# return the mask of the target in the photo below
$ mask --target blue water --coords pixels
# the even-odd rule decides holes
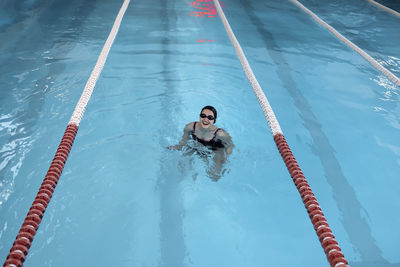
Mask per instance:
[[[152,1],[139,0],[131,2],[82,122],[66,166],[31,248],[24,266],[288,266],[329,266],[326,258],[296,189],[276,148],[263,115],[219,18],[192,12],[205,12],[190,5],[193,1],[160,0]],[[287,140],[312,188],[343,251],[352,266],[374,267],[400,266],[399,244],[400,232],[400,187],[398,180],[400,169],[400,109],[399,88],[289,1],[224,0],[224,11],[247,57],[277,116]],[[16,1],[0,1],[0,260],[4,260],[44,177],[71,115],[111,28],[122,1],[89,0],[51,1],[36,0]],[[400,20],[365,1],[321,1],[303,0],[302,3],[397,75],[400,76]],[[197,120],[201,106],[214,105],[219,112],[217,125],[230,133],[236,146],[226,165],[225,175],[216,182],[206,175],[207,163],[197,156],[186,157],[177,151],[169,151],[164,147],[177,143],[186,123]],[[396,1],[390,1],[391,8],[396,8]]]

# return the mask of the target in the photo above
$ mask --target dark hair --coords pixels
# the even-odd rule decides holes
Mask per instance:
[[[201,112],[206,109],[212,111],[214,115],[214,123],[216,122],[217,114],[217,113],[216,109],[212,106],[206,106],[202,108]]]

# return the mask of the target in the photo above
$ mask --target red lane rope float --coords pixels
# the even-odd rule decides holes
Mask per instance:
[[[59,145],[52,162],[51,163],[46,175],[26,217],[7,258],[4,264],[5,267],[17,266],[16,267],[22,266],[37,230],[52,196],[62,172],[67,159],[78,129],[78,126],[74,124],[69,124],[66,129],[63,137]]]
[[[294,183],[300,194],[305,207],[316,232],[320,242],[332,267],[339,266],[349,266],[332,232],[318,203],[316,198],[311,189],[294,156],[288,144],[287,143],[283,134],[275,134],[274,140],[292,178]]]
[[[117,34],[124,14],[129,4],[130,0],[124,0],[112,28],[89,78],[67,126],[66,130],[42,184],[31,206],[13,245],[9,253],[3,266],[6,267],[22,267],[23,263],[28,252],[34,237],[55,189],[62,172],[67,159],[86,108],[98,79],[105,63],[109,52]]]
[[[349,266],[333,234],[315,197],[290,148],[285,139],[279,124],[272,109],[253,72],[242,49],[231,28],[218,1],[219,0],[213,0],[218,13],[240,61],[246,76],[249,81],[263,111],[273,136],[274,140],[292,178],[299,192],[317,235],[326,255],[331,267],[347,267]]]

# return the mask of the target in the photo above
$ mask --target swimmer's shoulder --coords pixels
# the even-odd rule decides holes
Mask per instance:
[[[184,129],[185,131],[189,131],[193,130],[195,122],[189,122],[191,123],[186,124]]]

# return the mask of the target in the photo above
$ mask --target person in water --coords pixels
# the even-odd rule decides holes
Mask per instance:
[[[215,108],[211,106],[206,106],[201,109],[199,121],[189,123],[185,126],[183,135],[180,141],[177,145],[170,146],[167,148],[172,149],[181,150],[187,144],[190,139],[192,139],[203,145],[207,148],[215,152],[214,157],[214,170],[213,172],[218,174],[222,171],[222,166],[225,162],[227,158],[232,152],[234,145],[230,136],[225,130],[218,128],[214,125],[216,121],[217,117],[217,112]]]

